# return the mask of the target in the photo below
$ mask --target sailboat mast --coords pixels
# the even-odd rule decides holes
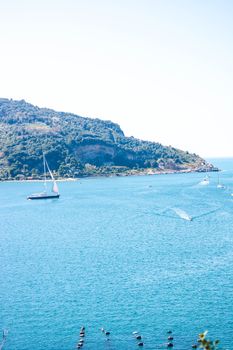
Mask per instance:
[[[46,162],[44,152],[43,154],[43,158],[44,172],[44,183],[45,191],[47,191],[47,187],[46,176]]]

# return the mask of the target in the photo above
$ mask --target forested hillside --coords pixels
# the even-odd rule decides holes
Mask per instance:
[[[43,172],[42,159],[42,152],[44,152],[51,169],[57,177],[75,177],[95,175],[124,174],[159,171],[163,172],[171,170],[180,171],[212,169],[214,168],[196,155],[170,147],[166,147],[154,142],[142,141],[133,137],[125,137],[119,125],[112,122],[98,119],[84,118],[75,114],[60,112],[45,108],[40,108],[27,103],[23,100],[17,101],[1,98],[0,103],[0,176],[1,180],[8,179],[40,178]]]

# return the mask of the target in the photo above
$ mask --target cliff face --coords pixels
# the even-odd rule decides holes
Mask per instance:
[[[57,176],[68,177],[123,172],[138,169],[174,170],[183,171],[188,169],[193,170],[213,170],[212,166],[196,155],[169,147],[165,147],[158,143],[143,141],[130,137],[126,137],[118,124],[98,119],[85,118],[70,113],[58,112],[50,109],[37,107],[25,102],[5,99],[0,99],[0,178],[15,178],[40,177],[43,171],[42,166],[42,151],[44,152],[52,170]]]
[[[116,149],[114,146],[108,145],[104,145],[97,143],[90,145],[80,145],[76,148],[74,150],[76,157],[79,159],[83,162],[93,163],[101,165],[102,164],[110,164],[114,162],[114,159],[116,155]]]

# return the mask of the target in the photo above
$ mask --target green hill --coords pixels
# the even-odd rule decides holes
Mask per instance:
[[[44,152],[51,169],[57,177],[75,177],[95,175],[124,174],[173,171],[201,171],[205,169],[214,170],[212,166],[196,155],[170,147],[163,146],[159,143],[144,141],[131,137],[125,137],[119,125],[112,122],[98,119],[85,118],[71,113],[57,112],[50,109],[37,107],[25,102],[24,100],[18,101],[1,98],[0,103],[0,179],[35,178],[40,178],[43,172],[42,163],[42,151]]]

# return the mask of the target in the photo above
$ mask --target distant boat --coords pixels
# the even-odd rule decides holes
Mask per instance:
[[[60,197],[59,190],[57,184],[49,167],[46,159],[44,153],[43,156],[44,174],[44,191],[40,193],[38,193],[32,194],[27,197],[28,200],[45,199],[49,199],[58,198]],[[47,169],[53,182],[51,192],[48,192],[47,187],[46,169]]]
[[[209,175],[206,175],[204,179],[198,184],[203,185],[209,185],[210,181],[209,180]]]
[[[224,185],[220,183],[219,174],[218,175],[218,181],[217,188],[218,188],[222,189],[226,187]]]
[[[181,218],[188,221],[192,221],[193,219],[191,216],[181,209],[177,208],[173,208],[173,211]]]

